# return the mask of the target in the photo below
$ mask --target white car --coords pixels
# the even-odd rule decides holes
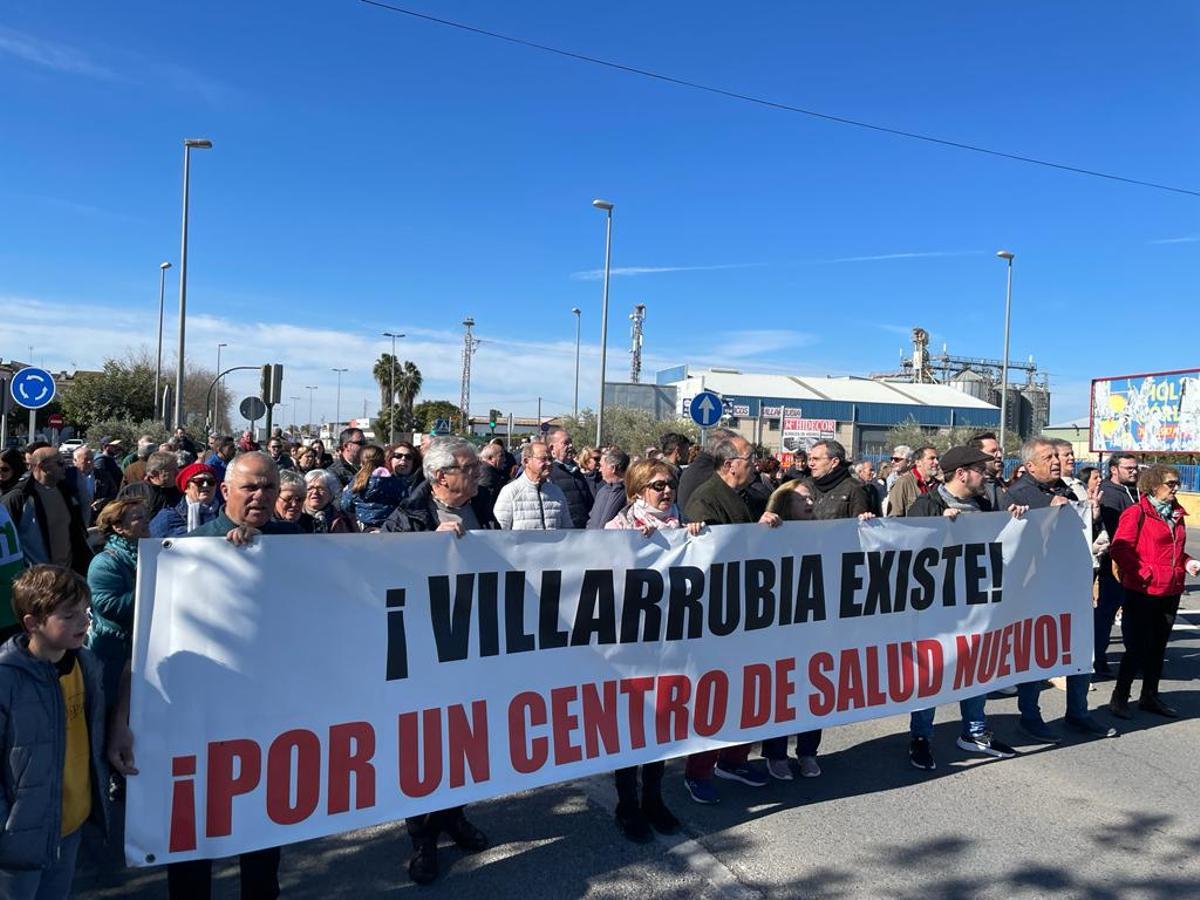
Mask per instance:
[[[77,448],[86,444],[85,440],[74,438],[62,442],[58,447],[60,454],[68,456],[72,455]]]

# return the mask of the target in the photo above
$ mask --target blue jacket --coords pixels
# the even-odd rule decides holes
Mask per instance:
[[[103,549],[93,558],[88,571],[88,584],[92,594],[93,621],[89,629],[87,644],[103,665],[104,687],[111,703],[115,701],[121,671],[125,663],[131,656],[137,557],[137,546],[119,535],[111,535]]]
[[[150,533],[152,537],[161,538],[184,535],[187,531],[188,512],[187,507],[188,502],[186,497],[177,504],[169,507],[165,507],[156,514],[149,524]],[[204,525],[216,518],[220,511],[221,505],[215,501],[211,506],[200,506],[200,525]]]
[[[360,493],[354,493],[349,486],[342,492],[342,509],[353,515],[362,528],[380,528],[406,497],[408,493],[408,480],[402,477],[371,475],[365,489]]]
[[[52,663],[35,658],[28,651],[28,635],[17,635],[0,647],[0,827],[0,869],[44,869],[57,859],[61,840],[63,774],[66,746],[66,716],[58,672]],[[83,673],[91,768],[92,813],[89,819],[107,833],[108,821],[107,796],[108,768],[104,757],[105,735],[105,707],[99,664],[87,649],[80,649],[77,659]]]
[[[597,490],[587,524],[588,529],[603,529],[607,523],[621,511],[628,502],[626,492],[626,487],[623,481],[615,483],[603,483]]]

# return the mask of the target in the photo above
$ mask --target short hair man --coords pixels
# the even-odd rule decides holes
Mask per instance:
[[[398,532],[431,531],[453,531],[460,536],[466,531],[499,527],[485,498],[479,496],[478,487],[482,469],[488,466],[480,461],[472,444],[461,437],[443,436],[434,439],[424,454],[422,466],[425,477],[383,523],[380,530]]]
[[[897,445],[893,450],[891,458],[891,471],[886,481],[885,489],[890,492],[896,481],[911,468],[913,453],[912,448],[907,445]]]
[[[146,462],[151,454],[158,450],[158,443],[148,436],[143,436],[139,441],[134,455],[134,459],[124,465],[122,479],[122,486],[139,483],[144,480]],[[103,452],[108,453],[108,447],[102,445]]]
[[[690,500],[692,492],[711,478],[716,468],[715,459],[712,453],[713,447],[722,440],[735,435],[733,431],[723,428],[712,428],[707,431],[707,447],[703,448],[691,463],[685,467],[680,477],[677,503],[680,509],[684,510]]]
[[[573,527],[566,496],[549,478],[554,459],[548,446],[539,441],[523,445],[522,450],[523,467],[521,473],[500,490],[494,509],[494,515],[501,528],[508,530],[547,530]]]
[[[995,434],[991,432],[983,432],[975,435],[969,440],[967,446],[980,451],[990,457],[986,467],[984,495],[994,509],[1006,509],[1009,505],[1002,480],[1003,476],[1003,450]]]
[[[105,703],[101,678],[102,662],[83,646],[90,620],[90,591],[82,576],[65,568],[39,564],[23,573],[13,584],[13,607],[23,632],[0,647],[0,740],[5,748],[6,763],[0,771],[0,790],[12,800],[6,813],[4,862],[0,866],[0,895],[7,897],[69,897],[83,826],[89,820],[103,828],[106,818],[96,786],[107,784],[108,770],[104,760]]]
[[[601,529],[624,508],[627,502],[625,478],[629,465],[629,456],[618,448],[611,448],[601,452],[599,467],[601,483],[597,490],[587,525],[588,529]]]
[[[986,495],[986,478],[992,455],[971,446],[952,447],[941,459],[944,482],[916,499],[908,511],[908,517],[924,517],[941,516],[954,520],[966,513],[995,511]],[[959,701],[962,727],[957,743],[961,749],[995,758],[1009,758],[1015,755],[1013,748],[994,737],[988,727],[985,711],[987,693]],[[915,768],[931,771],[937,768],[930,744],[932,736],[935,710],[931,707],[910,713],[910,762]],[[1013,505],[1008,510],[1015,518],[1023,515],[1026,509]]]
[[[1062,466],[1054,441],[1046,438],[1035,437],[1026,441],[1021,447],[1021,459],[1026,472],[1009,487],[1008,496],[1011,502],[1034,509],[1067,506],[1075,497],[1061,478]],[[1115,736],[1117,732],[1095,722],[1088,709],[1088,695],[1091,679],[1090,673],[1066,676],[1066,722],[1069,727],[1099,736]],[[1041,681],[1018,685],[1019,728],[1032,738],[1043,743],[1058,743],[1062,738],[1043,721],[1039,703]]]
[[[852,469],[854,475],[862,485],[866,488],[871,505],[871,512],[876,516],[882,516],[882,505],[886,495],[883,483],[877,478],[874,461],[863,458],[853,464]]]
[[[182,498],[182,493],[176,486],[175,482],[179,467],[176,454],[170,451],[156,451],[146,460],[145,473],[142,483],[125,486],[118,497],[135,497],[142,500],[146,507],[148,519],[152,519],[164,508],[175,506]]]
[[[272,459],[280,470],[289,470],[295,467],[294,463],[291,457],[287,452],[283,439],[279,436],[272,436],[268,441],[267,446],[267,450]]]
[[[572,461],[574,447],[570,435],[562,427],[552,427],[546,434],[546,443],[553,457],[553,461],[549,477],[550,481],[562,491],[567,500],[571,520],[573,528],[586,528],[593,501],[593,494],[587,478]]]
[[[123,479],[123,472],[118,460],[120,453],[120,446],[110,443],[106,446],[101,446],[99,453],[93,454],[92,461],[92,469],[95,476],[95,492],[91,502],[98,503],[97,510],[106,502],[116,497],[122,485]]]
[[[886,515],[893,517],[903,517],[916,498],[926,493],[936,485],[936,478],[938,471],[938,451],[932,446],[924,446],[912,453],[912,464],[909,470],[895,479],[888,493],[886,504]],[[897,453],[907,448],[897,447]]]
[[[502,445],[491,441],[478,452],[481,466],[477,495],[486,506],[490,518],[500,489],[510,480],[507,473],[506,454]]]
[[[708,480],[694,490],[683,513],[687,520],[711,525],[722,524],[753,523],[755,519],[741,492],[756,476],[753,448],[743,437],[728,432],[711,444],[710,451],[715,470]],[[750,744],[744,744],[717,750],[690,754],[685,765],[685,784],[693,800],[702,804],[712,804],[720,801],[712,781],[714,776],[739,781],[750,786],[761,787],[768,783],[768,776],[748,762]],[[757,520],[761,524],[776,528],[782,521],[774,512],[766,512]]]
[[[1108,478],[1100,484],[1099,513],[1105,530],[1110,538],[1115,535],[1122,512],[1140,500],[1137,481],[1139,471],[1137,458],[1133,453],[1122,452],[1111,455],[1107,462]],[[1111,557],[1106,552],[1100,559],[1097,603],[1094,609],[1094,670],[1097,674],[1112,675],[1107,655],[1116,615],[1125,602],[1125,590],[1114,574]]]
[[[93,463],[93,454],[91,448],[86,445],[80,445],[71,453],[75,480],[74,489],[79,498],[85,526],[89,526],[99,510],[104,504],[103,500],[97,501],[98,480]]]
[[[359,457],[363,446],[367,443],[363,431],[356,428],[346,428],[340,432],[338,452],[335,461],[326,469],[336,477],[343,488],[350,484],[357,473]]]
[[[692,442],[685,435],[675,432],[668,432],[661,437],[660,444],[662,459],[680,470],[687,464],[687,458]]]
[[[72,569],[85,577],[93,555],[88,545],[82,505],[71,484],[67,483],[64,464],[58,451],[49,446],[33,451],[28,477],[3,497],[3,502],[16,528],[26,561],[29,565],[50,564]]]
[[[460,437],[445,436],[433,439],[422,455],[424,480],[383,524],[382,531],[449,531],[460,537],[467,531],[497,527],[485,505],[476,499],[481,463],[472,444]],[[441,834],[446,833],[461,848],[470,852],[480,852],[489,845],[486,835],[466,819],[463,805],[407,818],[406,827],[414,848],[414,854],[408,865],[409,876],[418,884],[429,884],[439,875],[437,843]]]

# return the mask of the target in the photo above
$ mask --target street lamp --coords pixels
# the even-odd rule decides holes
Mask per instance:
[[[185,322],[186,314],[187,254],[188,230],[190,151],[194,149],[212,149],[212,141],[205,139],[184,139],[184,160],[179,294],[178,357],[177,364],[174,427],[184,427]]]
[[[1008,370],[1013,266],[1014,253],[1006,250],[999,250],[996,255],[1007,262],[1007,282],[1005,308],[1004,345],[1002,363],[1002,380],[1000,413],[1001,417],[999,440],[1002,456],[1005,452],[1005,436],[1007,420],[1008,380]]]
[[[220,408],[221,396],[219,384],[222,370],[221,367],[221,349],[230,345],[223,342],[217,344],[217,359],[216,370],[218,381],[218,387],[216,393],[216,400],[214,405],[214,409],[212,427],[214,431],[218,430],[218,424],[220,420]]]
[[[292,402],[292,410],[293,414],[292,419],[292,427],[298,431],[299,426],[297,421],[296,404],[301,398],[297,396],[290,396],[289,398]]]
[[[392,343],[391,360],[390,388],[388,408],[389,426],[389,444],[395,444],[395,429],[394,425],[395,413],[395,374],[396,352],[396,339],[405,337],[404,333],[385,331],[382,336],[391,338]]]
[[[160,394],[160,387],[162,363],[162,348],[164,313],[165,281],[166,270],[173,265],[168,261],[160,263],[160,284],[158,314],[157,355],[154,389],[154,408],[156,417],[165,412],[162,408],[162,398]]]
[[[600,348],[600,391],[596,425],[596,447],[602,447],[602,437],[604,406],[604,393],[606,374],[606,347],[611,251],[612,213],[614,206],[611,202],[596,198],[591,204],[606,213],[606,235]]]
[[[309,391],[309,398],[310,404],[308,422],[308,432],[311,438],[315,433],[313,427],[313,392],[319,387],[310,385],[304,388]]]
[[[573,417],[578,421],[578,405],[580,362],[581,309],[577,307],[572,307],[571,312],[576,316],[576,342],[574,396]]]
[[[349,370],[346,368],[333,368],[330,370],[337,374],[337,390],[335,412],[335,425],[340,428],[340,405],[341,383],[341,375]]]

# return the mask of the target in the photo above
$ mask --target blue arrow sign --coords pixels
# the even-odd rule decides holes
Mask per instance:
[[[46,370],[34,367],[27,367],[18,371],[12,378],[10,385],[10,394],[16,403],[30,410],[40,409],[48,405],[55,398],[56,388],[52,375]]]
[[[691,417],[701,428],[707,428],[716,425],[720,419],[723,412],[723,403],[719,395],[711,391],[703,391],[691,399],[689,411]]]

